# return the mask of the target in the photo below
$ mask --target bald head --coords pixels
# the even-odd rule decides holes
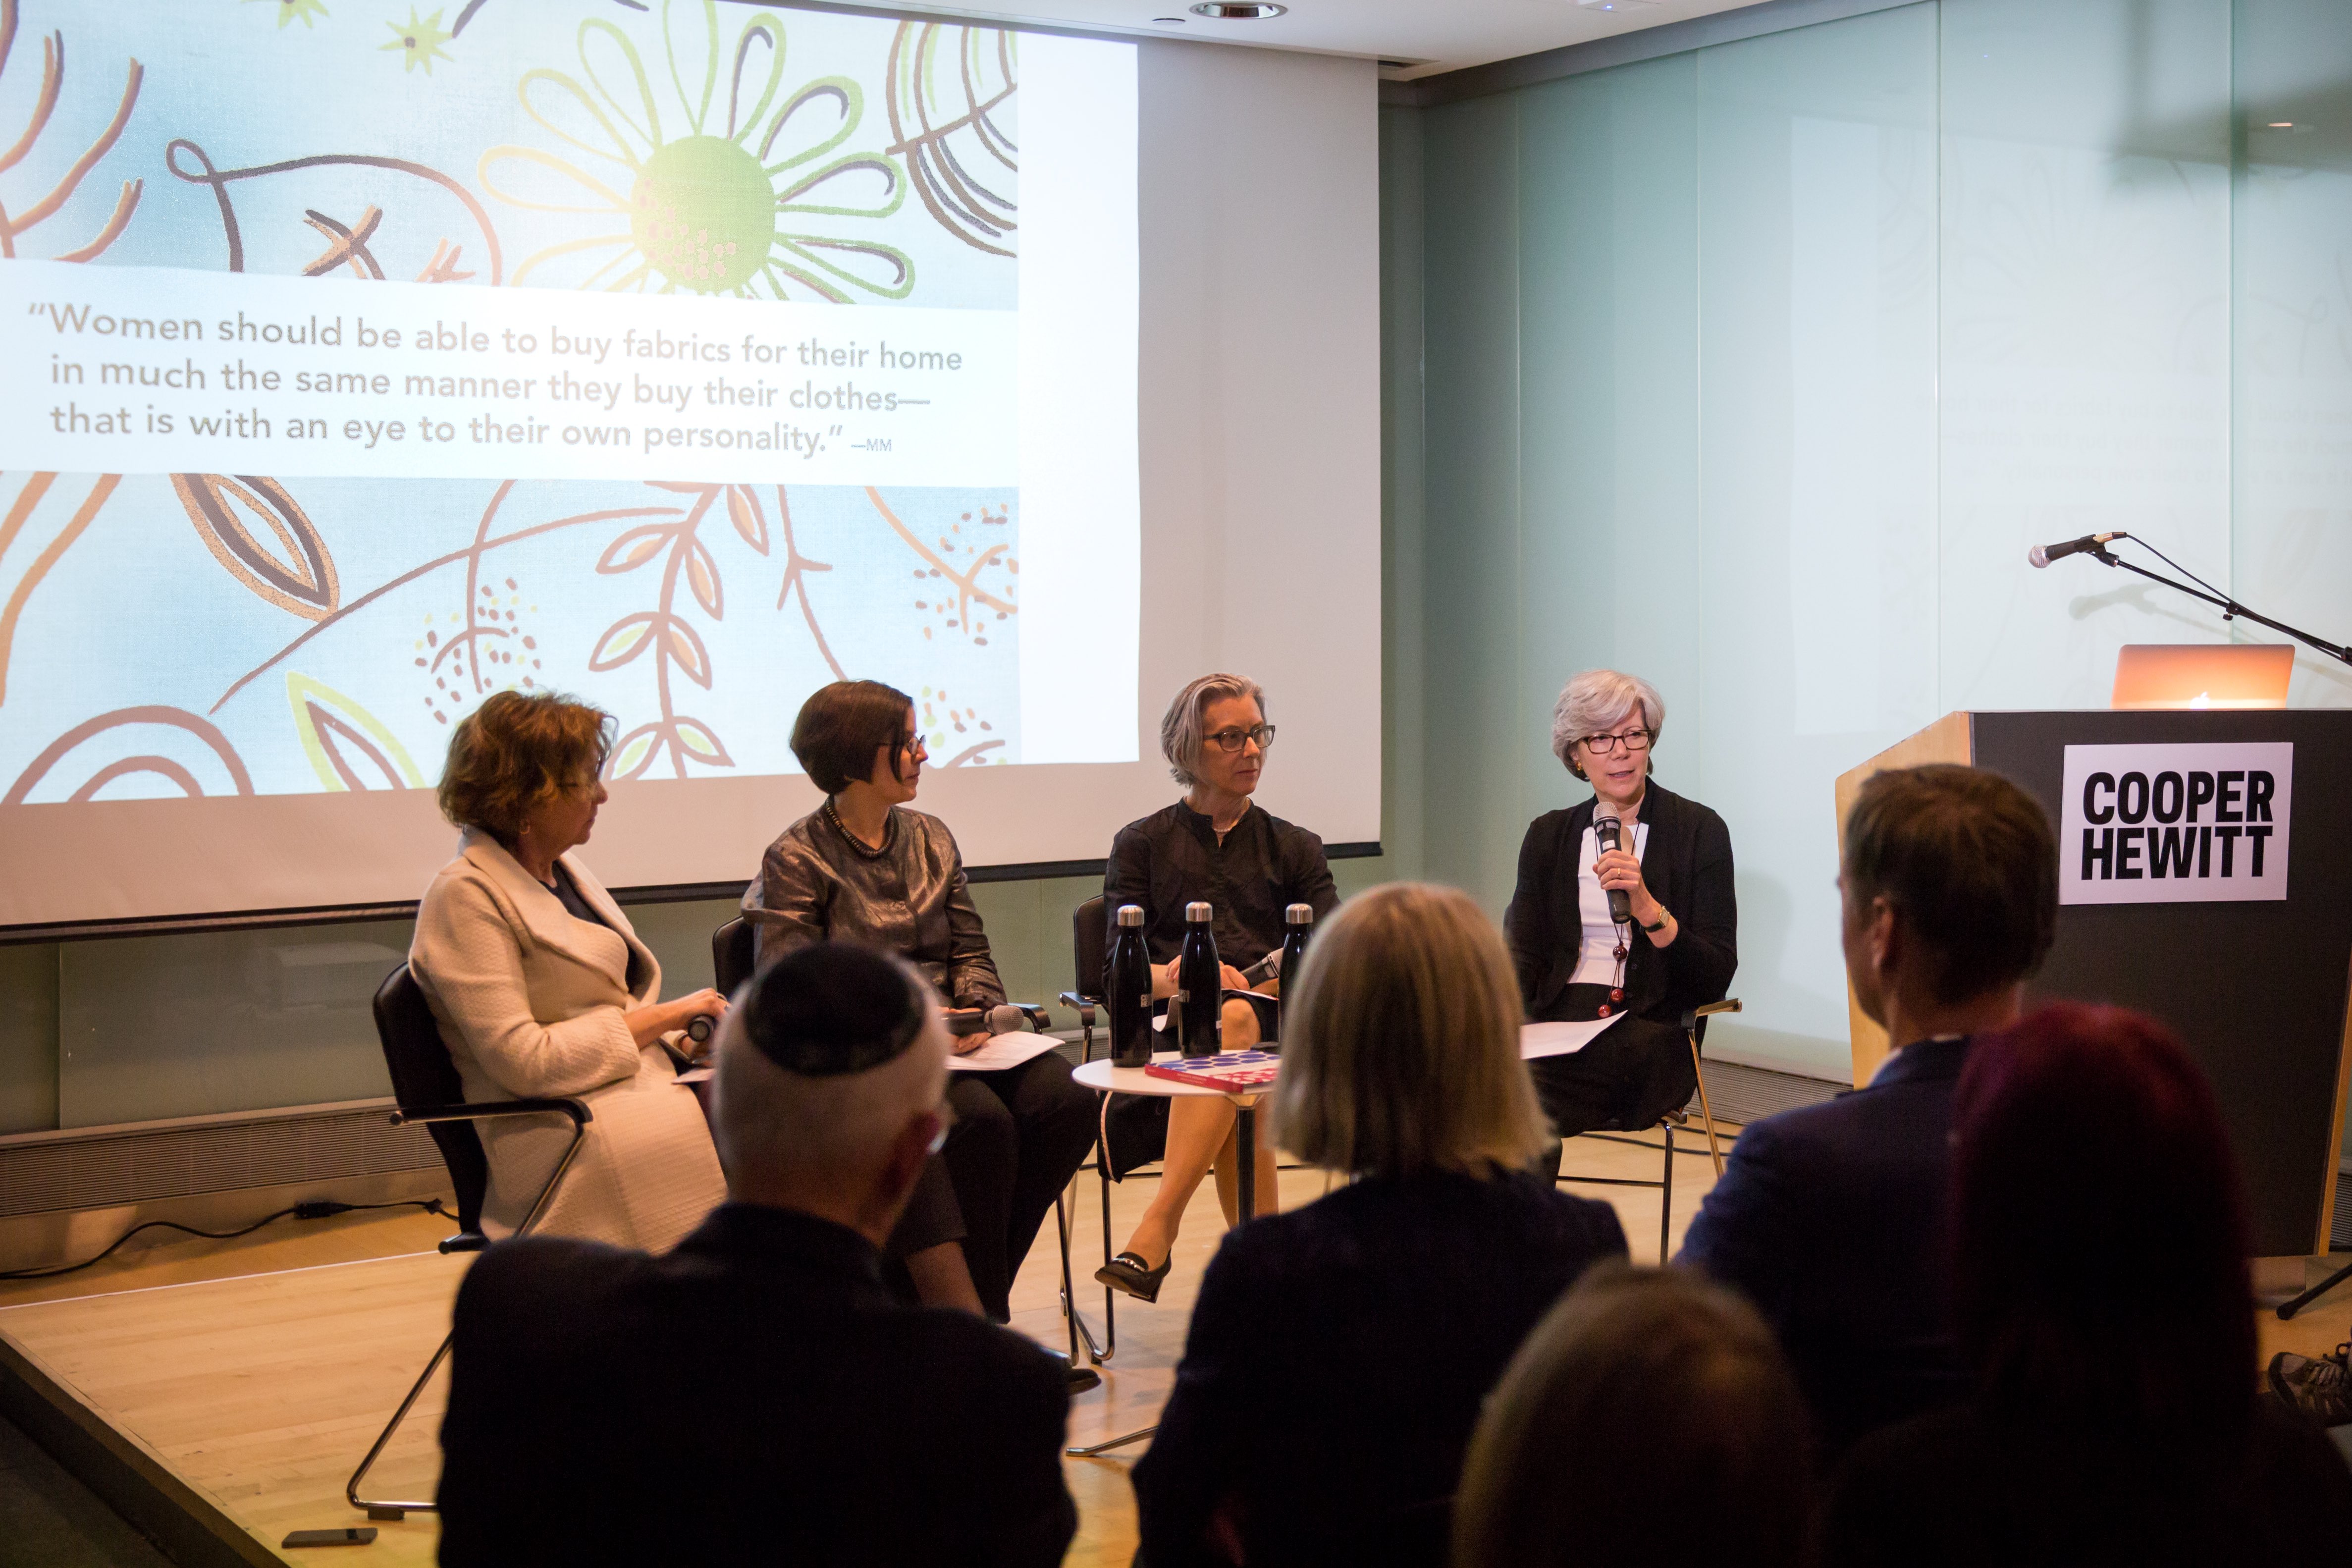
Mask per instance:
[[[940,1125],[949,1038],[930,986],[900,961],[847,943],[821,943],[797,950],[753,976],[727,1012],[717,1044],[712,1127],[731,1196],[740,1201],[810,1212],[861,1230],[878,1245],[895,1222]]]

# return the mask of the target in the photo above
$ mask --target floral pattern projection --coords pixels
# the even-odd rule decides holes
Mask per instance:
[[[1017,305],[1017,53],[1009,33],[688,0],[236,0],[98,6],[69,0],[0,1],[0,256],[280,275],[290,293],[323,274],[488,289],[675,292],[772,300],[1008,310]],[[881,678],[913,692],[939,765],[1017,763],[1018,490],[618,481],[278,479],[258,474],[96,474],[0,473],[0,803],[430,787],[453,723],[496,689],[560,688],[618,714],[615,779],[791,771],[785,733],[804,694],[841,676]]]

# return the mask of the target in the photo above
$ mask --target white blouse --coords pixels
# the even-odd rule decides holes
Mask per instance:
[[[1578,853],[1579,900],[1582,938],[1578,963],[1568,984],[1612,986],[1620,984],[1615,949],[1622,939],[1629,946],[1633,927],[1629,925],[1622,937],[1609,915],[1607,893],[1598,879],[1596,867],[1600,847],[1596,830],[1591,825],[1585,828]],[[1637,819],[1631,827],[1632,851],[1639,860],[1645,851],[1648,823]]]

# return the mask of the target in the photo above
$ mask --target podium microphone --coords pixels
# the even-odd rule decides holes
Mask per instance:
[[[2029,550],[2027,558],[2031,565],[2038,569],[2049,566],[2053,562],[2075,553],[2099,551],[2111,542],[2131,538],[2126,532],[2117,531],[2088,535],[2061,543],[2033,546]]]
[[[1595,818],[1594,828],[1599,847],[1603,852],[1622,847],[1622,822],[1614,816],[1600,816]],[[1611,889],[1606,891],[1611,920],[1615,923],[1623,924],[1631,921],[1630,894],[1623,889]]]

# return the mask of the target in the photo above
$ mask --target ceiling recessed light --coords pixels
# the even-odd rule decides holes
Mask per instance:
[[[2266,128],[2273,129],[2294,129],[2294,121],[2276,121],[2269,122]]]
[[[1152,25],[1166,26],[1179,26],[1186,25],[1185,18],[1179,16],[1161,16],[1151,19]]]
[[[1286,14],[1288,6],[1267,0],[1204,0],[1189,7],[1192,13],[1207,18],[1236,20],[1267,19]]]

